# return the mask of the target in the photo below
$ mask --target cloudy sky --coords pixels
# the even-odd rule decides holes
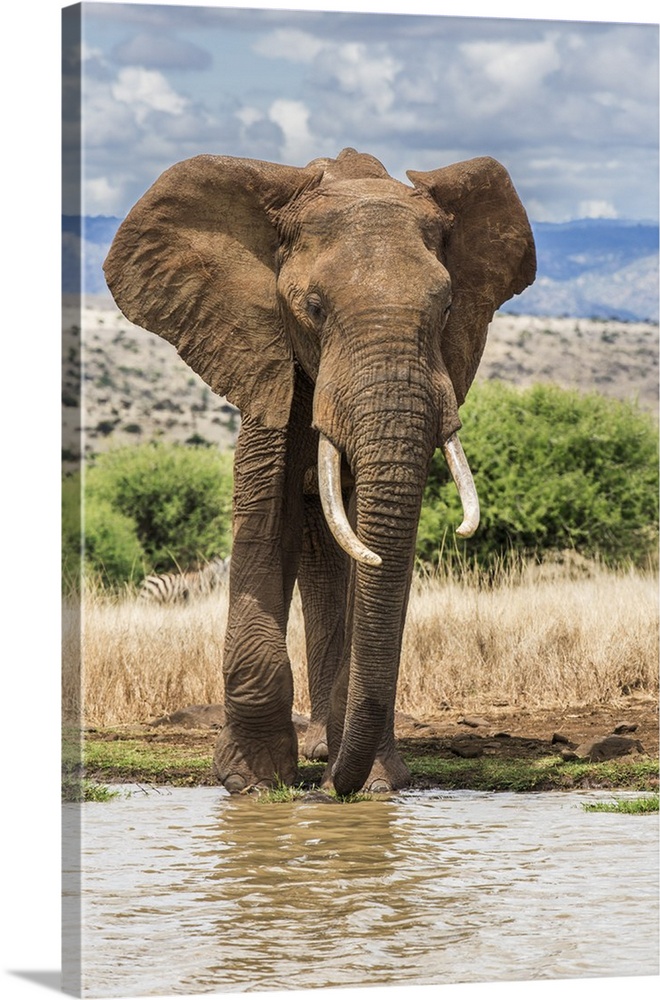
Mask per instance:
[[[302,165],[316,156],[334,155],[347,145],[375,154],[394,176],[405,181],[405,169],[427,169],[481,154],[493,155],[506,165],[534,221],[557,221],[585,217],[658,218],[658,25],[294,10],[96,3],[84,4],[83,65],[84,213],[123,215],[160,172],[173,162],[205,151]],[[76,211],[70,195],[65,196],[65,211]]]

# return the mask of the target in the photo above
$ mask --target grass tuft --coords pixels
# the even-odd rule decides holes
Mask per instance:
[[[660,807],[660,800],[658,794],[632,799],[622,799],[611,802],[583,803],[583,809],[587,812],[601,812],[634,815],[643,815],[657,813]]]
[[[268,789],[257,789],[259,802],[268,803],[276,803],[289,802],[314,797],[315,801],[327,799],[327,801],[344,804],[351,804],[375,800],[377,796],[364,792],[351,793],[347,795],[340,795],[333,789],[323,790],[317,785],[310,785],[303,783],[296,786],[288,786],[282,783],[278,784]],[[246,789],[245,794],[253,793],[254,789]]]
[[[62,785],[62,802],[105,802],[119,797],[121,793],[118,789],[111,789],[107,786],[92,780],[86,779],[64,778]]]

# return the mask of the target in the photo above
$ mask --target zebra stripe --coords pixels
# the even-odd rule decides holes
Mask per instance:
[[[181,603],[207,595],[220,586],[228,582],[230,558],[218,557],[199,569],[178,573],[166,573],[149,575],[141,582],[138,598],[157,604]]]

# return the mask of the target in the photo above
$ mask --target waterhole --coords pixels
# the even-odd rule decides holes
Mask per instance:
[[[493,794],[469,792],[409,793],[364,803],[339,804],[310,801],[269,804],[246,797],[230,797],[218,789],[133,789],[113,801],[82,806],[82,989],[88,997],[467,982],[658,974],[658,818],[584,812],[583,802],[613,798],[602,793]],[[77,940],[78,928],[64,926],[65,939]]]

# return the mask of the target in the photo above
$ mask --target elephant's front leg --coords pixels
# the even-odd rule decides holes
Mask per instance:
[[[349,560],[333,538],[324,517],[318,493],[308,492],[304,498],[304,524],[303,545],[298,577],[305,627],[308,681],[311,708],[309,725],[303,746],[303,753],[308,758],[325,760],[328,756],[327,727],[331,690],[341,660],[344,643]]]
[[[291,465],[287,466],[287,432],[266,429],[246,418],[242,425],[235,460],[234,509],[234,538],[231,563],[229,610],[223,662],[226,721],[216,745],[214,764],[218,777],[229,791],[236,792],[249,786],[293,782],[297,773],[297,738],[292,722],[293,684],[286,644],[286,626],[299,553],[301,532],[291,531],[291,524],[300,524],[301,515],[291,509],[297,491],[291,489]]]
[[[347,577],[347,592],[343,651],[331,690],[328,717],[328,764],[323,779],[323,785],[329,788],[333,787],[333,766],[338,756],[344,729],[350,672],[351,650],[353,635],[357,566],[350,562]],[[396,746],[394,727],[395,706],[393,702],[388,710],[380,742],[372,768],[363,786],[365,791],[377,793],[390,791],[404,787],[410,783],[411,775]],[[349,520],[355,525],[355,497],[353,494],[349,509]],[[410,559],[406,589],[409,589],[412,576],[412,559]],[[405,609],[401,619],[400,628],[402,634],[405,620]]]
[[[405,787],[411,782],[411,773],[397,749],[394,730],[394,706],[388,712],[385,722],[384,730],[372,768],[363,787],[365,791],[373,793],[388,792]],[[329,747],[328,762],[322,781],[324,787],[333,788],[333,766],[339,751],[344,726],[349,677],[350,644],[345,652],[331,692],[330,706],[328,720],[328,743]]]

